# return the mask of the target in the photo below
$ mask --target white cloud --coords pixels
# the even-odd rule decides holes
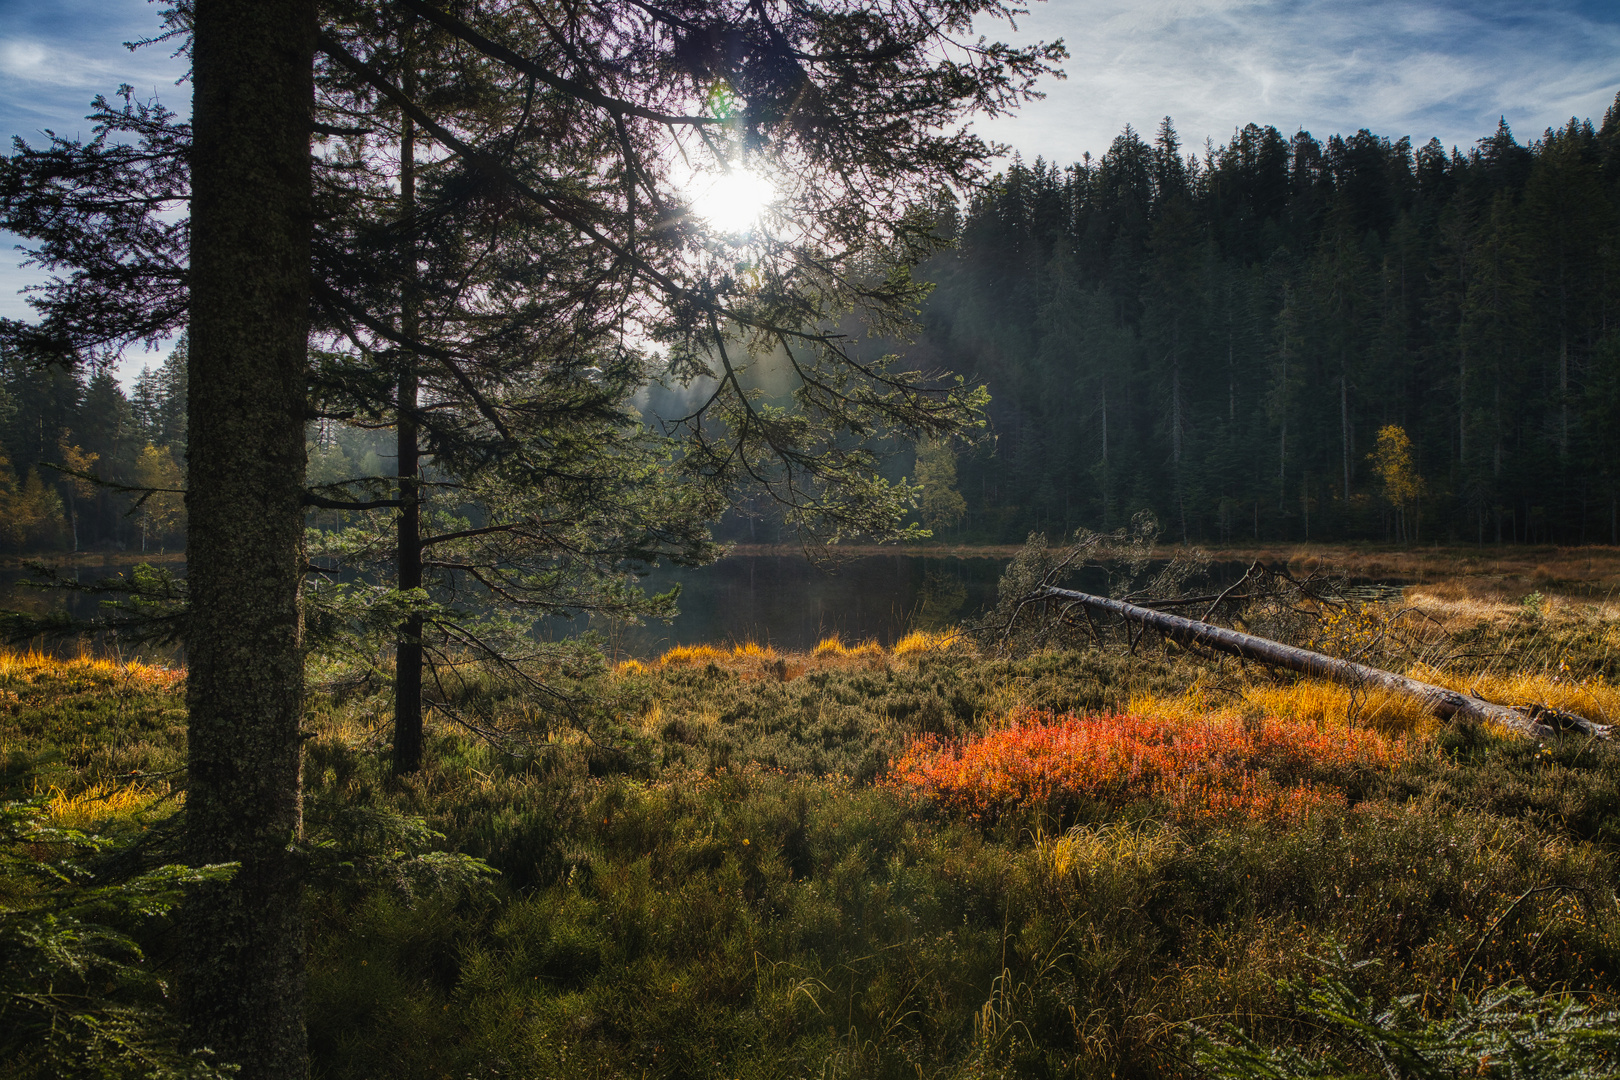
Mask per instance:
[[[22,78],[31,78],[43,68],[48,52],[45,47],[33,42],[9,40],[0,43],[0,73]]]
[[[26,95],[36,86],[74,87],[103,82],[113,69],[105,59],[72,52],[29,39],[7,39],[0,42],[0,82],[8,94]]]
[[[1163,115],[1171,115],[1186,144],[1197,147],[1208,137],[1222,143],[1242,123],[1274,124],[1287,135],[1302,127],[1321,137],[1365,127],[1391,137],[1410,135],[1420,144],[1432,135],[1464,148],[1494,130],[1497,117],[1504,114],[1522,140],[1575,116],[1599,118],[1620,87],[1620,13],[1584,14],[1572,7],[1485,3],[1321,0],[1185,0],[1135,5],[1115,0],[1052,0],[1020,20],[1018,42],[1063,37],[1071,50],[1067,81],[1045,85],[1049,96],[1012,118],[987,123],[980,129],[1031,157],[1040,155],[1063,162],[1102,152],[1126,124],[1151,131]]]

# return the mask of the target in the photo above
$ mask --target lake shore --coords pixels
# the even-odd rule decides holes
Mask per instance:
[[[156,566],[169,566],[184,565],[187,554],[183,551],[157,552],[107,551],[55,552],[22,555],[0,555],[0,570],[20,570],[31,564],[42,564],[54,569],[126,567],[144,562]]]
[[[1620,546],[1493,545],[1411,546],[1361,544],[1259,543],[1226,545],[1160,544],[1154,554],[1165,559],[1200,551],[1216,562],[1260,562],[1270,565],[1285,564],[1293,573],[1332,570],[1360,577],[1385,577],[1420,580],[1443,577],[1481,577],[1548,585],[1609,586],[1620,588]],[[890,555],[928,558],[1009,559],[1018,555],[1021,545],[921,544],[852,544],[811,551],[800,545],[736,544],[728,552],[740,556],[801,556],[816,560],[836,560]]]

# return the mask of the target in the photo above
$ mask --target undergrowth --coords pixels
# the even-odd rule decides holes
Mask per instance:
[[[1415,1045],[1449,1069],[1488,1040],[1591,1027],[1620,1004],[1620,905],[1615,904],[1620,752],[1605,742],[1525,740],[1478,727],[1440,727],[1386,704],[1173,648],[1086,649],[1001,658],[954,639],[928,639],[901,650],[834,641],[800,656],[748,645],[690,649],[597,672],[598,716],[584,731],[546,706],[470,677],[459,688],[501,721],[497,738],[481,738],[438,715],[420,774],[391,777],[386,744],[387,687],[361,681],[310,697],[305,775],[310,858],[310,1034],[315,1076],[1133,1077],[1311,1075],[1302,1060],[1373,1073],[1388,1045]],[[105,864],[117,845],[56,850],[16,833],[0,902],[16,925],[44,911],[35,867],[74,861],[92,882],[115,883],[163,866],[184,806],[182,676],[34,659],[0,661],[0,738],[7,795],[30,826],[121,838],[141,860]],[[1618,720],[1611,614],[1570,604],[1494,602],[1463,612],[1426,608],[1446,627],[1412,652],[1371,658],[1494,692],[1568,703],[1598,721]],[[157,911],[105,916],[162,980],[184,925]],[[113,983],[105,1003],[147,1009],[158,1038],[165,1001],[153,984]]]

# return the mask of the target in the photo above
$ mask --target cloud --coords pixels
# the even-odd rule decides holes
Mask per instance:
[[[11,38],[0,40],[0,79],[9,91],[25,94],[31,89],[37,92],[39,87],[77,87],[104,80],[113,69],[105,60],[72,52],[33,40]]]
[[[123,82],[133,85],[140,96],[161,96],[167,104],[184,112],[189,109],[190,88],[173,85],[186,68],[161,44],[131,52],[123,44],[159,31],[157,8],[143,0],[0,0],[0,138],[8,148],[11,136],[20,136],[35,146],[45,143],[42,132],[48,128],[67,138],[88,138],[92,132],[85,117],[96,94],[112,96]],[[36,316],[19,290],[43,282],[49,275],[38,267],[23,268],[18,236],[0,231],[0,317],[31,319]],[[120,379],[130,380],[143,363],[159,362],[166,349],[151,353],[135,345],[118,368]]]
[[[1085,151],[1100,154],[1127,123],[1151,131],[1161,116],[1171,115],[1185,142],[1197,148],[1207,136],[1220,144],[1244,123],[1274,124],[1286,134],[1302,128],[1322,137],[1366,127],[1381,134],[1466,147],[1492,131],[1500,114],[1524,139],[1575,116],[1599,118],[1620,87],[1614,56],[1620,55],[1620,12],[1600,5],[1437,2],[1433,0],[1165,0],[1150,2],[1052,0],[1019,20],[1018,42],[1064,37],[1071,53],[1066,82],[1047,85],[1048,97],[1011,118],[984,124],[981,131],[1022,151],[1067,163]]]
[[[1520,0],[1054,0],[1033,4],[1012,35],[1004,22],[986,24],[982,32],[1021,43],[1064,37],[1072,54],[1067,81],[1046,83],[1048,96],[1009,118],[983,122],[977,130],[1034,157],[1069,163],[1086,151],[1102,154],[1127,123],[1151,133],[1162,116],[1171,115],[1188,149],[1197,150],[1207,137],[1220,144],[1244,123],[1274,124],[1287,135],[1304,128],[1321,138],[1366,127],[1379,134],[1467,147],[1494,130],[1498,116],[1505,116],[1522,141],[1575,116],[1599,119],[1620,89],[1620,6],[1609,0],[1563,0],[1529,5]],[[0,137],[21,134],[35,141],[41,128],[83,138],[90,99],[125,82],[185,113],[190,89],[173,85],[185,70],[163,45],[129,52],[122,43],[157,32],[157,9],[143,0],[0,0]],[[10,237],[0,237],[0,315],[27,317],[30,313],[15,289],[44,278],[37,270],[18,271]]]
[[[184,109],[189,100],[189,89],[172,85],[186,70],[162,44],[131,51],[123,43],[149,36],[160,29],[157,8],[143,0],[0,0],[0,138],[21,135],[33,143],[44,128],[69,136],[90,134],[84,119],[96,94],[113,95],[121,83],[129,83],[142,96],[160,95],[173,106]]]
[[[33,42],[17,41],[7,41],[0,44],[0,74],[23,78],[30,78],[43,69],[49,51],[43,46]]]

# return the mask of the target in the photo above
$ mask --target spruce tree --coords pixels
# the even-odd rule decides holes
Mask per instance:
[[[654,350],[666,379],[704,390],[701,407],[661,426],[679,441],[663,491],[689,485],[714,501],[741,480],[762,486],[807,528],[831,537],[895,527],[910,493],[880,480],[870,437],[883,428],[943,436],[972,421],[983,395],[954,382],[936,386],[895,359],[861,351],[840,324],[852,312],[878,333],[900,333],[924,291],[907,268],[942,243],[927,207],[942,188],[977,179],[993,152],[962,121],[1014,108],[1062,55],[1060,45],[1016,49],[977,38],[975,16],[1010,17],[1010,5],[984,2],[533,6],[493,2],[444,10],[422,1],[329,6],[324,24],[303,0],[205,0],[171,15],[171,28],[191,49],[195,95],[191,126],[154,104],[100,105],[95,140],[19,149],[0,179],[0,219],[37,242],[46,265],[74,269],[39,295],[40,322],[6,329],[11,348],[40,359],[103,354],[189,326],[190,844],[195,860],[239,862],[232,881],[203,888],[191,906],[184,994],[194,1036],[251,1077],[303,1074],[297,861],[303,508],[311,504],[349,509],[414,502],[409,470],[390,497],[337,499],[303,490],[305,425],[312,400],[408,424],[441,419],[433,455],[451,476],[500,475],[521,493],[543,476],[562,486],[590,481],[592,446],[608,432],[607,454],[624,448],[627,388],[647,385]],[[352,206],[371,198],[367,123],[312,112],[316,47],[323,85],[387,122],[398,115],[443,156],[444,210],[370,222]],[[777,231],[747,239],[711,228],[691,214],[682,173],[760,169],[785,185]],[[479,245],[525,276],[463,293],[422,257],[431,228],[444,230],[444,250]],[[424,86],[403,26],[453,43],[447,83],[487,81],[492,108],[467,111]],[[596,519],[567,520],[548,538],[543,506],[518,524],[558,551],[595,536]],[[781,401],[763,398],[758,380],[768,357],[783,364],[791,390]],[[443,403],[421,393],[424,371],[456,393]],[[562,455],[526,437],[565,434]],[[687,544],[684,533],[657,539],[659,553]],[[322,137],[312,181],[310,134]],[[319,362],[310,364],[312,302]],[[164,213],[189,198],[190,217]]]

